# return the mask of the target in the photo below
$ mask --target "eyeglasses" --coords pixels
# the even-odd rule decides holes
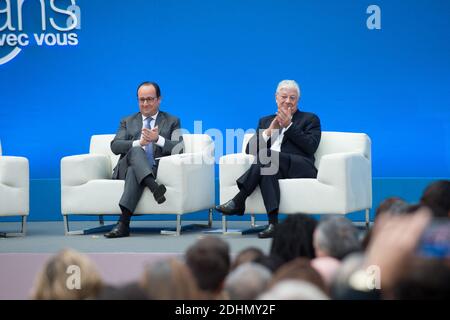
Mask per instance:
[[[289,99],[292,101],[296,101],[298,98],[297,96],[293,95],[289,96],[285,95],[278,95],[282,101],[285,101]]]
[[[138,99],[140,104],[145,104],[145,102],[152,103],[154,102],[159,98],[155,97],[149,96],[151,97],[144,98],[140,98]]]

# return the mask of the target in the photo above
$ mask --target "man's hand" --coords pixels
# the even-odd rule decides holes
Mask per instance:
[[[152,129],[144,128],[142,130],[141,138],[140,142],[141,146],[144,146],[150,143],[151,142],[156,142],[159,138],[159,131],[157,126]]]
[[[290,107],[286,110],[285,110],[281,108],[278,110],[276,118],[278,122],[280,127],[284,128],[288,127],[291,124],[292,120],[291,109]]]
[[[273,130],[276,130],[281,128],[277,118],[276,116],[272,121],[269,127],[265,130],[265,134],[270,137],[273,134]]]

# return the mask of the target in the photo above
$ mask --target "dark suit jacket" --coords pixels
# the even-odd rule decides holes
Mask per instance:
[[[319,118],[314,114],[297,110],[292,119],[292,124],[290,128],[285,131],[281,146],[280,156],[287,156],[289,159],[288,178],[315,178],[317,175],[317,170],[314,165],[315,159],[314,155],[319,145],[321,137],[321,127]],[[246,149],[246,153],[252,153],[255,155],[255,150],[250,150],[249,145],[255,145],[254,142],[258,146],[256,151],[259,152],[261,146],[269,150],[271,146],[271,137],[265,144],[262,136],[262,132],[269,127],[276,115],[270,115],[260,119],[258,126],[257,133],[248,144]],[[257,139],[256,143],[253,139]]]
[[[140,139],[143,122],[141,113],[139,112],[121,120],[120,125],[115,137],[111,143],[111,149],[113,153],[120,156],[117,166],[114,169],[112,179],[124,179],[125,177],[127,166],[125,156],[132,146],[133,141]],[[159,112],[155,122],[155,126],[158,126],[159,135],[165,138],[165,143],[163,148],[156,145],[156,143],[153,143],[153,150],[154,158],[164,157],[171,154],[173,149],[180,143],[182,143],[182,137],[180,136],[173,135],[175,130],[180,129],[180,119],[166,112],[160,111]],[[182,144],[179,148],[178,154],[182,152]]]

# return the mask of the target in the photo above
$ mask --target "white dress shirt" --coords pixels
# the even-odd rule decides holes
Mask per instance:
[[[155,115],[149,117],[151,118],[150,123],[150,128],[153,129],[155,125],[156,120],[159,113],[158,111]],[[157,146],[164,147],[165,143],[165,138],[160,135],[157,141],[155,143]],[[140,144],[140,140],[135,140],[132,145],[133,147],[136,146],[140,146],[143,148],[145,148],[145,146],[141,146]],[[145,126],[145,122],[147,119],[148,118],[143,115],[142,114],[142,119],[143,123],[142,128],[146,127]]]
[[[272,151],[281,152],[281,143],[282,143],[285,131],[289,129],[292,125],[292,121],[287,128],[282,128],[279,134],[274,141],[271,142],[271,146],[270,148]],[[265,142],[267,142],[268,141],[270,137],[265,133],[265,129],[262,134],[262,136]],[[272,134],[272,138],[274,136],[273,132]]]

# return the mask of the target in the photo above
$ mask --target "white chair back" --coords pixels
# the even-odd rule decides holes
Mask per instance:
[[[322,131],[321,140],[318,148],[315,154],[315,164],[316,168],[319,168],[320,162],[323,156],[329,154],[345,152],[353,152],[362,154],[369,160],[371,160],[371,141],[367,134],[363,133],[337,132]],[[243,141],[242,152],[245,152],[245,148],[253,134],[246,134]]]
[[[213,154],[214,150],[214,145],[212,140],[210,136],[206,134],[183,134],[184,147],[184,153],[208,152],[208,154]],[[91,137],[89,154],[103,154],[109,156],[111,160],[111,168],[115,167],[118,161],[120,156],[115,154],[111,151],[110,144],[114,138],[115,134],[105,134],[101,135],[94,135]]]

